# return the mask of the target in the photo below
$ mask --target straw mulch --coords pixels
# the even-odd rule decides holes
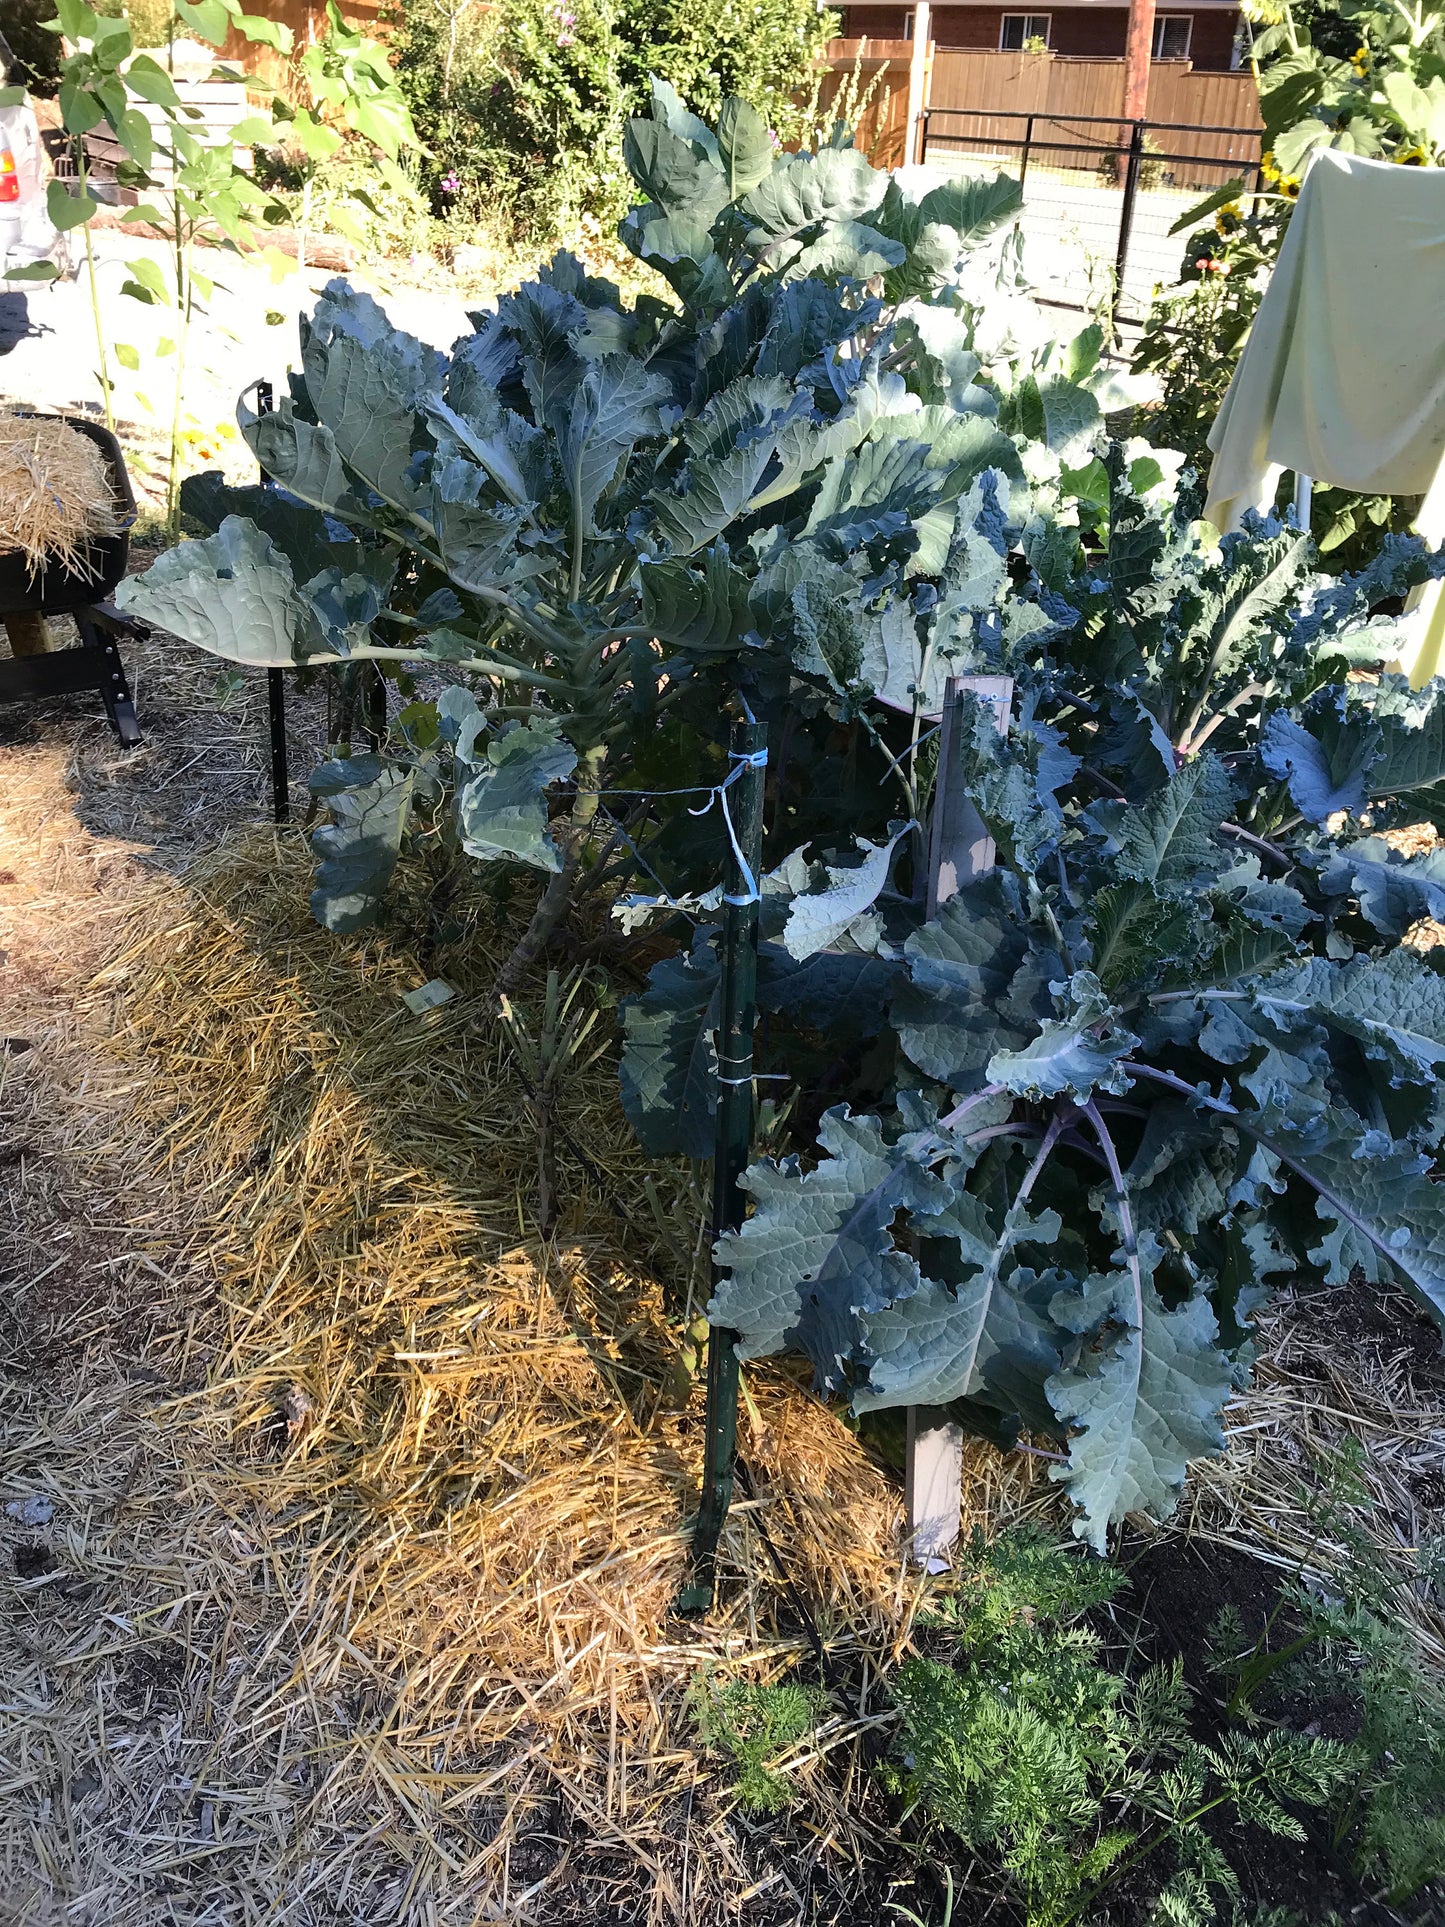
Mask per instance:
[[[118,533],[119,519],[113,486],[100,448],[90,437],[59,418],[26,416],[0,407],[0,553],[22,553],[32,576],[44,565],[65,570],[78,564],[90,538]]]
[[[646,1197],[647,1166],[629,1147],[606,1062],[577,1071],[563,1087],[559,1168],[567,1209],[551,1242],[533,1235],[535,1146],[516,1065],[484,994],[520,912],[473,904],[466,942],[429,960],[381,938],[336,943],[309,923],[302,839],[249,832],[197,864],[222,812],[256,804],[251,710],[243,732],[195,686],[135,759],[118,760],[93,723],[0,754],[0,1039],[0,1159],[13,1278],[0,1306],[0,1927],[202,1927],[202,1923],[745,1922],[877,1922],[890,1892],[930,1913],[878,1794],[871,1761],[888,1734],[886,1681],[920,1601],[899,1557],[898,1487],[785,1369],[749,1374],[741,1441],[759,1497],[738,1507],[724,1552],[720,1612],[704,1627],[672,1617],[700,1461],[700,1401],[673,1402],[686,1267]],[[1354,1428],[1371,1444],[1369,1530],[1406,1564],[1412,1537],[1445,1526],[1445,1380],[1395,1308],[1362,1326],[1303,1301],[1279,1312],[1265,1334],[1260,1386],[1233,1409],[1230,1456],[1196,1474],[1180,1527],[1284,1562],[1299,1556],[1308,1449]],[[797,1598],[820,1626],[839,1685],[815,1733],[783,1763],[803,1795],[792,1812],[758,1825],[735,1811],[721,1764],[698,1752],[683,1696],[698,1667],[817,1678]],[[1038,1461],[977,1449],[967,1461],[966,1524],[1053,1505]],[[440,969],[462,994],[422,1019],[400,998]],[[680,1176],[664,1177],[661,1214],[685,1224],[693,1202]],[[1413,1606],[1426,1647],[1444,1652],[1438,1612],[1422,1597]],[[760,1538],[764,1522],[797,1591],[786,1591]]]
[[[1445,1667],[1445,1592],[1423,1576],[1419,1552],[1445,1540],[1445,1365],[1437,1329],[1404,1296],[1366,1286],[1346,1286],[1283,1300],[1259,1325],[1260,1358],[1252,1386],[1230,1412],[1230,1449],[1224,1458],[1195,1466],[1174,1529],[1248,1554],[1331,1590],[1331,1576],[1346,1562],[1348,1549],[1321,1528],[1318,1510],[1311,1510],[1322,1464],[1350,1436],[1365,1446],[1367,1504],[1342,1514],[1383,1565],[1401,1577],[1398,1607],[1428,1660]]]
[[[529,1236],[534,1157],[516,1073],[483,997],[509,934],[478,927],[456,1003],[419,1020],[400,1001],[425,972],[388,943],[336,944],[308,922],[301,841],[263,838],[225,853],[186,886],[150,880],[89,992],[69,1063],[73,1106],[49,1131],[67,1172],[134,1189],[108,1203],[124,1232],[102,1258],[121,1319],[94,1303],[84,1336],[7,1413],[0,1487],[54,1504],[53,1520],[0,1520],[19,1573],[0,1724],[0,1858],[23,1920],[95,1921],[871,1920],[902,1863],[868,1765],[888,1722],[878,1682],[905,1643],[921,1587],[900,1562],[898,1491],[843,1426],[782,1371],[751,1379],[742,1436],[759,1497],[739,1506],[724,1552],[721,1611],[704,1627],[673,1616],[700,1464],[700,1396],[683,1413],[670,1402],[681,1308],[669,1317],[656,1276],[661,1247],[604,1063],[567,1088],[564,1121],[605,1181],[599,1192],[560,1145],[572,1208],[550,1244]],[[785,1767],[806,1787],[805,1819],[757,1829],[733,1812],[725,1772],[698,1752],[683,1697],[699,1666],[816,1677],[805,1628],[759,1540],[759,1511],[847,1686]],[[979,1452],[970,1505],[998,1518],[1030,1500],[1032,1467]],[[85,1195],[52,1198],[49,1217],[84,1236],[107,1215]],[[12,1106],[37,1136],[55,1092],[41,1081]]]

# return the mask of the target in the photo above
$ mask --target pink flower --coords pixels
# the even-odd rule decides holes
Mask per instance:
[[[448,195],[456,195],[460,190],[461,182],[455,171],[451,170],[443,178],[440,184],[441,191]]]

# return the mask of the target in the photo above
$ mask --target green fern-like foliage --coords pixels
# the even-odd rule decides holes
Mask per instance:
[[[1354,1701],[1359,1724],[1356,1742],[1361,1767],[1335,1806],[1335,1843],[1351,1853],[1365,1879],[1383,1886],[1392,1905],[1402,1906],[1445,1872],[1445,1689],[1424,1667],[1408,1630],[1376,1608],[1351,1599],[1339,1604],[1322,1604],[1300,1590],[1299,1603],[1308,1614],[1316,1645],[1286,1676],[1290,1684],[1309,1693],[1343,1694]]]
[[[1105,1826],[1101,1788],[1127,1775],[1141,1725],[1170,1729],[1170,1687],[1157,1676],[1146,1676],[1147,1710],[1138,1705],[1126,1679],[1103,1666],[1098,1636],[1082,1618],[1117,1592],[1123,1576],[1104,1562],[1086,1562],[1032,1531],[1019,1530],[987,1546],[975,1535],[969,1578],[941,1621],[955,1635],[953,1664],[920,1657],[903,1665],[897,1685],[903,1789],[928,1815],[982,1853],[997,1857],[1028,1907],[1030,1922],[1049,1923],[1070,1919],[1073,1902],[1101,1881],[1135,1837],[1130,1829]]]
[[[688,1699],[700,1737],[706,1746],[729,1757],[735,1770],[738,1799],[751,1813],[774,1813],[791,1804],[794,1795],[790,1782],[768,1765],[804,1737],[814,1727],[825,1697],[821,1689],[792,1681],[765,1684],[740,1680],[722,1681],[706,1670],[694,1677]]]
[[[1285,1839],[1305,1839],[1296,1808],[1323,1806],[1358,1768],[1351,1749],[1281,1729],[1227,1732],[1211,1745],[1191,1736],[1192,1697],[1179,1665],[1150,1667],[1136,1681],[1108,1666],[1100,1637],[1085,1617],[1119,1590],[1123,1575],[1105,1563],[1085,1561],[1033,1531],[1019,1530],[985,1547],[976,1537],[965,1581],[935,1630],[948,1636],[949,1658],[914,1658],[901,1667],[895,1692],[901,1717],[894,1785],[931,1821],[961,1838],[979,1857],[998,1864],[1031,1927],[1065,1927],[1097,1917],[1113,1881],[1161,1849],[1161,1883],[1153,1906],[1159,1927],[1202,1927],[1218,1918],[1218,1904],[1239,1902],[1239,1879],[1204,1823],[1220,1808]]]
[[[1445,1872],[1445,1687],[1425,1665],[1401,1615],[1402,1593],[1411,1580],[1436,1585],[1439,1547],[1429,1540],[1421,1547],[1413,1576],[1386,1558],[1361,1521],[1372,1499],[1364,1477],[1364,1447],[1350,1435],[1334,1447],[1313,1456],[1310,1481],[1299,1486],[1298,1498],[1314,1544],[1334,1547],[1330,1597],[1323,1598],[1298,1575],[1281,1593],[1292,1624],[1282,1627],[1276,1612],[1258,1637],[1250,1641],[1238,1614],[1226,1606],[1211,1627],[1209,1660],[1212,1669],[1230,1688],[1225,1714],[1256,1725],[1277,1710],[1279,1692],[1310,1705],[1327,1696],[1354,1704],[1356,1768],[1333,1796],[1335,1845],[1351,1854],[1366,1881],[1383,1886],[1392,1904],[1404,1905]]]

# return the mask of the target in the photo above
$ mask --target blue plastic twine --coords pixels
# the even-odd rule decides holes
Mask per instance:
[[[761,895],[755,878],[740,846],[730,811],[726,792],[744,772],[765,768],[768,762],[768,749],[764,748],[750,752],[728,751],[734,766],[725,779],[708,793],[707,800],[700,808],[688,810],[695,817],[707,814],[715,804],[720,805],[726,831],[735,860],[745,880],[745,894],[724,893],[723,901],[736,907],[744,907],[761,901]]]

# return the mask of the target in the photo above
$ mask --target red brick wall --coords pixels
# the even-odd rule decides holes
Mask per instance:
[[[1003,7],[938,6],[933,10],[933,38],[938,46],[989,50],[998,48]]]
[[[1051,50],[1067,57],[1123,58],[1128,16],[1127,7],[1091,9],[1061,8],[1052,11]],[[1047,0],[1018,0],[1011,7],[934,5],[931,18],[933,39],[939,48],[997,49],[1003,12],[1050,11]],[[1238,18],[1233,9],[1195,12],[1191,46],[1191,63],[1198,70],[1228,70]],[[848,37],[896,38],[902,34],[904,6],[875,4],[843,6],[843,34]],[[1165,0],[1161,10],[1173,13],[1193,12],[1187,5],[1172,6]]]
[[[866,38],[893,40],[902,37],[905,8],[895,5],[858,5],[839,8],[841,19],[840,37],[846,39]]]
[[[1238,26],[1238,15],[1234,12],[1221,10],[1195,14],[1191,45],[1191,62],[1199,70],[1230,70],[1235,37]]]
[[[1079,57],[1105,57],[1123,59],[1128,19],[1128,8],[1091,10],[1070,9],[1053,12],[1050,49],[1058,54]]]

